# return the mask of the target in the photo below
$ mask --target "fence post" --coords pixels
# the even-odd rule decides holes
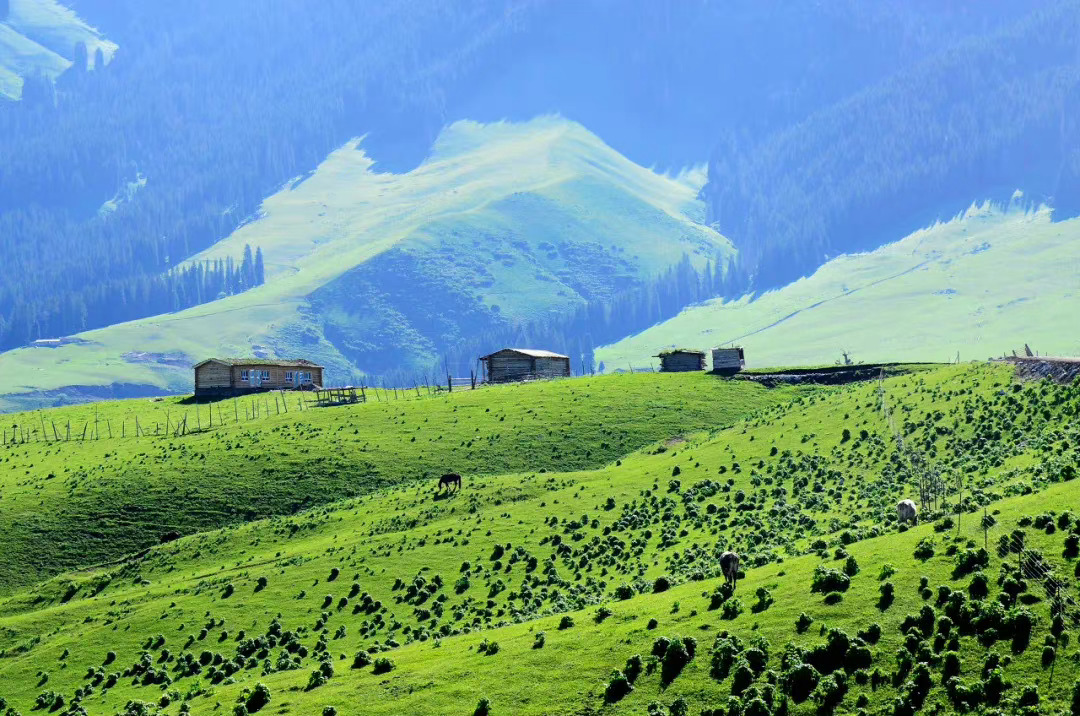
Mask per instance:
[[[447,377],[448,392],[452,392],[452,377],[448,372]]]
[[[474,390],[476,389],[476,375],[475,370],[470,370],[471,389]]]

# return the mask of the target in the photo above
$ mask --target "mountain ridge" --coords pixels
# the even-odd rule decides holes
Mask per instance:
[[[356,140],[335,151],[310,175],[292,182],[264,201],[259,216],[185,265],[235,256],[247,243],[260,247],[266,258],[266,284],[176,313],[124,323],[79,335],[83,342],[51,348],[26,348],[0,354],[0,363],[33,366],[31,390],[15,375],[0,391],[33,402],[35,391],[130,383],[172,392],[190,389],[191,374],[174,363],[124,360],[124,355],[185,355],[190,362],[220,354],[310,355],[330,367],[334,382],[343,383],[396,368],[417,378],[428,373],[446,341],[459,341],[465,320],[490,328],[558,316],[584,303],[645,282],[689,255],[697,267],[732,254],[728,241],[694,219],[704,214],[695,183],[701,172],[665,177],[631,163],[579,124],[552,115],[524,123],[457,123],[448,128],[427,161],[406,174],[379,172]],[[423,308],[407,318],[408,305],[386,305],[380,297],[391,291],[409,292],[408,281],[380,268],[382,262],[404,260],[438,291],[446,290],[442,322],[419,334],[408,327],[431,313]],[[372,367],[355,348],[373,329],[395,348],[383,364]],[[357,328],[357,316],[368,322]]]

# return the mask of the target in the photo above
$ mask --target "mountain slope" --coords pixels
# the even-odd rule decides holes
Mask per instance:
[[[822,266],[816,273],[781,289],[735,301],[716,300],[689,308],[677,317],[617,343],[597,350],[597,358],[612,367],[647,365],[659,349],[676,345],[706,348],[735,342],[747,348],[747,365],[760,366],[831,363],[846,351],[860,361],[919,360],[938,361],[982,359],[1029,345],[1045,354],[1077,355],[1080,343],[1075,331],[1075,317],[1080,309],[1080,219],[1054,223],[1047,208],[1029,212],[1016,208],[1006,211],[984,205],[868,253],[840,256]]]
[[[245,701],[244,712],[316,714],[329,705],[341,714],[471,714],[486,697],[492,714],[641,714],[685,699],[692,714],[758,714],[913,713],[904,706],[969,712],[979,703],[1015,713],[1034,689],[1043,714],[1067,707],[1078,671],[1071,637],[1079,524],[1072,511],[1080,392],[1069,386],[1015,384],[1009,367],[977,365],[917,370],[876,383],[801,391],[794,401],[765,408],[730,428],[667,440],[594,470],[468,476],[461,493],[436,497],[429,488],[393,488],[305,513],[202,534],[151,549],[117,564],[65,575],[0,600],[0,696],[22,712],[79,706],[89,714],[222,713]],[[655,389],[673,406],[686,394],[671,387],[708,384],[721,393],[741,384],[699,375],[637,375],[562,382],[560,399],[544,384],[458,394],[499,411],[534,404],[523,396],[544,391],[553,415],[571,418],[602,385],[633,384]],[[952,492],[930,500],[918,526],[896,524],[896,498],[915,494],[919,477],[879,409],[883,398],[904,419],[905,444],[923,454],[930,469],[964,472],[963,516]],[[732,596],[721,589],[716,555],[732,547],[742,553],[745,575]],[[608,690],[613,671],[633,671],[635,654],[641,662],[631,690]],[[796,666],[812,664],[809,688],[800,689]],[[690,652],[678,660],[665,643],[677,637]],[[269,704],[251,698],[260,682],[269,689]],[[832,588],[812,587],[822,569]],[[191,461],[181,450],[167,460]]]
[[[356,142],[335,151],[311,176],[292,183],[264,202],[260,216],[194,260],[198,261],[239,255],[245,243],[260,246],[266,257],[266,283],[248,291],[187,310],[81,334],[79,343],[50,349],[25,348],[0,355],[0,365],[21,366],[0,380],[0,394],[22,394],[35,406],[41,393],[71,386],[104,387],[131,383],[145,390],[189,390],[192,381],[190,365],[209,355],[306,355],[330,367],[330,381],[341,385],[359,375],[395,371],[418,379],[449,349],[489,328],[560,316],[589,300],[601,300],[623,289],[643,285],[688,255],[697,267],[731,255],[729,242],[699,222],[703,208],[696,196],[702,175],[667,178],[631,163],[576,123],[544,117],[524,124],[456,124],[446,130],[427,161],[407,174],[378,173]]]
[[[6,17],[0,17],[0,97],[16,101],[22,96],[24,83],[27,77],[37,75],[53,80],[72,66],[77,54],[76,46],[81,45],[84,50],[87,69],[96,69],[97,54],[100,49],[103,61],[108,62],[117,50],[117,45],[105,39],[99,32],[88,25],[73,12],[55,0],[8,0],[10,7]]]

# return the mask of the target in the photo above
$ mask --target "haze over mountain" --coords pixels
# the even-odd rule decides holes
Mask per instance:
[[[187,0],[165,6],[133,0],[82,0],[73,6],[113,57],[102,72],[56,67],[54,87],[0,107],[0,260],[7,269],[0,287],[0,350],[114,325],[118,331],[87,337],[67,355],[31,359],[58,367],[8,378],[5,392],[62,400],[125,391],[186,390],[183,366],[210,353],[314,353],[334,366],[338,381],[364,376],[406,382],[439,369],[468,373],[480,352],[510,342],[536,342],[572,355],[575,369],[588,368],[593,346],[629,337],[701,300],[783,287],[843,252],[871,250],[988,199],[1006,202],[1016,189],[1063,220],[1080,210],[1076,195],[1077,3],[739,2],[723,3],[586,2],[370,3],[339,0],[277,4],[253,14],[244,1]],[[289,274],[309,274],[303,259],[321,240],[318,211],[304,224],[257,218],[284,186],[314,208],[320,199],[297,183],[359,140],[373,176],[410,177],[446,150],[446,128],[463,121],[535,132],[537,117],[561,117],[596,140],[570,142],[559,152],[582,167],[600,144],[621,157],[600,180],[562,182],[557,197],[539,190],[532,205],[504,194],[480,222],[438,223],[435,239],[406,241],[372,218],[394,209],[376,192],[350,208],[346,193],[333,231],[355,257],[288,293],[307,307],[293,324],[249,311],[216,342],[189,342],[184,331],[155,331],[142,326],[179,325],[166,314],[197,308],[198,315],[219,315],[258,299]],[[671,177],[680,206],[626,189],[635,164]],[[529,265],[515,237],[567,248],[538,274],[505,267]],[[471,138],[479,166],[507,146],[501,132],[479,131]],[[123,355],[165,356],[167,378],[130,372]],[[674,218],[662,228],[628,221],[626,198]],[[611,273],[581,248],[595,245],[626,253],[628,263]],[[12,0],[8,24],[50,4]],[[454,196],[457,178],[447,174],[427,191]],[[651,257],[633,256],[643,242],[637,228],[659,244]],[[32,360],[20,351],[6,357],[8,365]],[[689,250],[697,233],[714,246]],[[438,302],[446,317],[424,322]],[[502,242],[510,253],[477,252]],[[327,196],[344,188],[322,178]],[[543,154],[548,144],[521,139]],[[701,202],[682,196],[691,185]]]

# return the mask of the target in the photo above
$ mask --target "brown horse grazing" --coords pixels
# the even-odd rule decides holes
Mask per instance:
[[[736,552],[726,551],[721,554],[719,562],[725,578],[725,583],[731,585],[733,592],[735,588],[739,569],[740,559]]]
[[[462,484],[462,479],[460,475],[456,473],[448,473],[439,478],[439,489],[446,487],[447,494],[448,492],[449,494],[451,485],[456,485],[456,489],[460,489]]]

